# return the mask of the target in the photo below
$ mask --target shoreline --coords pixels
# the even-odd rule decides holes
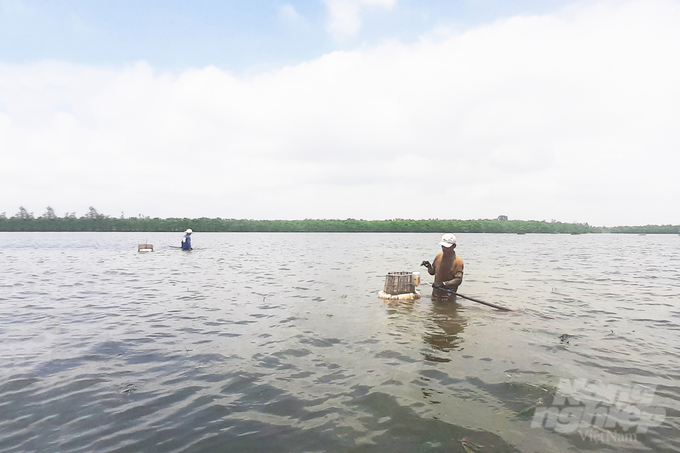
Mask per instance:
[[[50,218],[0,218],[0,232],[183,232],[189,227],[198,232],[287,232],[314,233],[318,232],[335,233],[440,233],[444,231],[453,231],[457,233],[524,234],[569,234],[573,235],[590,234],[680,234],[680,225],[617,226],[613,227],[591,226],[586,223],[571,223],[524,220],[413,220],[409,219],[375,220],[336,219],[322,220],[259,220],[208,218],[189,219],[185,218],[114,218],[103,216],[99,218],[82,217]]]

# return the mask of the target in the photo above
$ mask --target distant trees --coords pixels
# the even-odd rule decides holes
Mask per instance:
[[[90,206],[88,212],[81,218],[91,220],[104,219],[108,217],[104,215],[99,213],[98,212],[94,207]]]
[[[559,222],[508,220],[506,216],[502,215],[495,219],[461,220],[450,220],[430,219],[422,220],[400,219],[369,221],[357,219],[299,220],[256,220],[209,218],[190,219],[186,218],[152,218],[141,214],[136,217],[110,217],[101,213],[92,205],[82,217],[77,218],[75,212],[66,212],[63,217],[58,217],[53,209],[48,206],[44,214],[37,219],[22,206],[16,215],[8,219],[4,214],[0,214],[0,231],[115,231],[180,232],[189,227],[196,231],[205,232],[417,232],[440,233],[444,232],[467,233],[555,233],[559,234],[582,233],[680,233],[680,226],[671,225],[634,227],[616,227],[612,228],[592,227],[585,223],[565,223]]]
[[[680,226],[676,225],[647,225],[645,226],[619,226],[610,228],[608,232],[615,233],[642,234],[680,234]]]
[[[13,218],[15,218],[21,220],[29,220],[34,219],[32,211],[30,214],[23,206],[21,206],[18,211]]]
[[[58,218],[54,211],[52,207],[48,206],[45,213],[39,218],[43,219],[48,220],[53,220]]]

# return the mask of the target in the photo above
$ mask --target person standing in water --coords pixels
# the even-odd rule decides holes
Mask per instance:
[[[442,248],[442,252],[437,255],[432,264],[428,261],[423,261],[421,265],[425,266],[428,270],[428,273],[435,276],[434,280],[432,296],[436,298],[447,298],[451,296],[450,291],[455,293],[462,282],[464,265],[462,258],[456,255],[455,251],[456,245],[456,238],[454,234],[444,234],[439,244]]]
[[[187,229],[181,243],[181,248],[184,250],[192,250],[191,241],[191,235],[193,231],[191,229]]]

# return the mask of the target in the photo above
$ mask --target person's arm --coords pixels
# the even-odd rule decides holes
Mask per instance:
[[[435,275],[436,271],[435,267],[432,265],[431,264],[428,268],[428,271],[429,275]]]
[[[429,261],[425,261],[421,264],[427,268],[429,275],[435,275],[436,271],[437,261],[438,255],[434,260],[434,264],[430,264],[430,262]]]
[[[428,272],[430,275],[434,275],[435,274],[435,270],[433,266],[429,261],[426,260],[421,263],[421,266],[423,266],[427,268]],[[436,262],[436,257],[435,260]]]
[[[441,283],[442,286],[447,287],[452,287],[456,288],[457,287],[462,283],[463,275],[463,271],[461,270],[457,272],[456,272],[453,279]]]
[[[434,267],[432,265],[429,261],[423,261],[422,265],[426,267],[430,275],[434,275],[435,273]]]

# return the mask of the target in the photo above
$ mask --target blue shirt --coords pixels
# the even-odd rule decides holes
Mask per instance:
[[[185,250],[190,250],[192,249],[191,244],[191,239],[190,235],[186,234],[183,239],[181,245],[182,249]]]

